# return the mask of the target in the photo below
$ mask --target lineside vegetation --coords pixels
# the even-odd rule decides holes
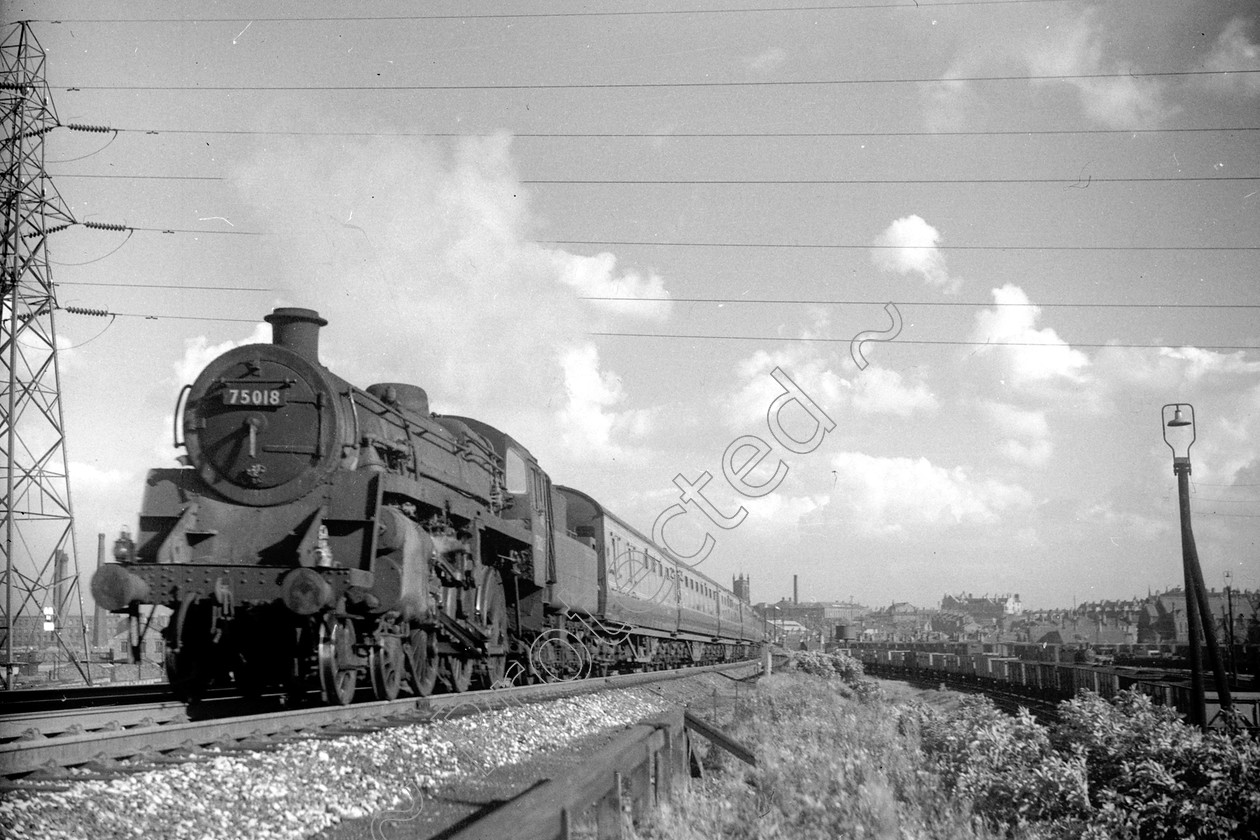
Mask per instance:
[[[968,696],[945,705],[892,700],[875,681],[863,677],[861,664],[843,654],[796,653],[785,670],[766,679],[737,707],[728,731],[756,751],[759,762],[755,769],[716,749],[709,751],[704,780],[697,780],[636,835],[642,840],[698,840],[702,838],[844,838],[1058,840],[1169,840],[1185,838],[1260,838],[1260,744],[1245,735],[1205,734],[1182,723],[1174,711],[1153,705],[1144,695],[1127,691],[1110,703],[1089,692],[1060,705],[1060,723],[1045,728],[1025,712],[1013,717],[1000,712],[985,698]]]

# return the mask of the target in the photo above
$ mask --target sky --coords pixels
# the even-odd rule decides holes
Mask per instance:
[[[98,535],[135,527],[146,470],[171,466],[175,396],[208,360],[233,345],[271,339],[260,319],[277,306],[312,307],[330,322],[320,337],[323,363],[351,383],[412,382],[427,389],[434,411],[479,417],[523,442],[556,482],[585,490],[645,533],[658,524],[670,546],[720,583],[749,574],[753,602],[800,598],[936,606],[944,594],[1016,594],[1033,609],[1144,595],[1182,583],[1176,483],[1160,417],[1164,403],[1194,404],[1192,521],[1207,585],[1259,588],[1260,482],[1260,13],[1253,2],[1171,0],[696,4],[685,0],[625,3],[438,3],[47,3],[8,2],[5,20],[27,19],[47,55],[46,78],[61,123],[110,126],[111,134],[54,129],[43,142],[50,181],[73,219],[129,226],[126,233],[72,226],[49,241],[58,305],[109,310],[111,318],[56,313],[61,381],[80,570],[93,569]]]

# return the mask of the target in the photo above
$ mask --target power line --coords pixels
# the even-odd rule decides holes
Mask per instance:
[[[1113,73],[1046,74],[939,77],[890,77],[859,79],[708,81],[676,82],[605,82],[557,83],[360,85],[99,85],[75,84],[64,86],[67,92],[94,91],[261,92],[361,92],[511,90],[627,90],[681,88],[765,88],[910,84],[938,84],[1027,81],[1079,81],[1103,79],[1192,77],[1260,74],[1260,69],[1219,70],[1155,71]]]
[[[164,320],[203,321],[233,323],[242,323],[259,324],[263,321],[258,318],[249,318],[245,319],[202,316],[160,315],[138,313],[107,312],[107,314],[117,317],[134,318],[153,321]]]
[[[391,22],[415,20],[431,21],[454,20],[548,19],[561,18],[730,15],[735,14],[864,11],[886,9],[923,9],[940,7],[996,6],[1075,2],[1080,0],[940,0],[936,2],[919,2],[912,5],[904,2],[839,5],[824,4],[783,7],[752,7],[721,9],[682,9],[512,13],[436,14],[361,16],[189,18],[77,19],[67,18],[27,21],[54,24],[108,23],[113,24],[151,23],[204,23],[253,21],[261,23],[326,22]]]
[[[1128,349],[1165,349],[1175,346],[1193,347],[1202,350],[1225,351],[1243,351],[1260,350],[1260,346],[1250,345],[1208,345],[1181,343],[1176,345],[1162,344],[1094,343],[1075,342],[1060,344],[1036,342],[946,340],[906,339],[898,337],[883,343],[908,344],[930,346],[1013,347],[1027,347],[1051,350],[1071,350],[1077,348],[1103,349],[1107,348]],[[585,334],[600,337],[687,340],[755,341],[767,343],[783,342],[852,343],[852,338],[728,335],[687,334],[593,331]]]
[[[1260,304],[1227,304],[1165,303],[1149,302],[1143,303],[1055,302],[1048,303],[1034,302],[1023,303],[972,301],[914,301],[896,300],[897,305],[908,306],[987,308],[996,307],[1078,308],[1239,309],[1260,309]],[[579,300],[624,302],[628,303],[653,302],[778,305],[802,305],[885,306],[889,301],[883,300],[791,299],[745,298],[698,298],[659,296],[647,297],[579,296]]]
[[[942,243],[933,245],[881,245],[866,243],[803,243],[631,240],[569,240],[559,239],[538,241],[542,245],[587,246],[651,246],[674,247],[787,249],[828,249],[845,250],[856,249],[1004,251],[1258,251],[1260,246],[1123,245],[963,245]]]
[[[886,185],[986,185],[1009,184],[1055,184],[1087,188],[1090,184],[1101,183],[1247,182],[1260,180],[1260,176],[1145,176],[1127,177],[1063,176],[1051,178],[982,178],[822,179],[818,178],[800,179],[582,179],[568,178],[546,179],[523,179],[518,182],[523,185],[654,186],[753,186]],[[223,176],[57,173],[50,177],[61,179],[223,181]]]
[[[273,288],[254,287],[209,286],[205,285],[169,284],[108,283],[104,282],[70,282],[58,281],[56,286],[83,286],[102,287],[122,289],[167,289],[213,291],[248,292],[254,292],[275,293],[281,290]]]
[[[166,180],[189,181],[219,181],[226,180],[221,176],[170,175],[118,174],[68,173],[50,173],[49,177],[60,179],[74,178],[81,179],[132,180]]]
[[[759,132],[509,132],[514,139],[793,139],[895,137],[941,137],[1083,135],[1124,135],[1174,133],[1247,132],[1260,131],[1260,127],[1238,126],[1216,127],[1143,128],[1127,129],[1047,129],[1001,130],[911,131]],[[483,137],[494,132],[449,132],[329,131],[218,129],[173,129],[119,128],[118,133],[215,135],[344,137],[406,137],[461,138]]]
[[[1260,503],[1260,498],[1240,499],[1230,499],[1211,497],[1204,497],[1195,495],[1190,497],[1194,501],[1208,503],[1249,503],[1251,504]]]
[[[1224,181],[1258,181],[1260,176],[1154,176],[1122,177],[1066,176],[1054,178],[949,178],[927,179],[831,179],[821,178],[799,179],[542,179],[522,179],[520,183],[526,185],[588,185],[609,186],[632,185],[732,186],[755,185],[785,186],[800,185],[964,185],[1005,184],[1055,184],[1078,185],[1083,188],[1096,183],[1156,183]]]

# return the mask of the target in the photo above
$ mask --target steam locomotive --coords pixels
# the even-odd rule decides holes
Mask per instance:
[[[365,675],[376,699],[396,699],[405,684],[417,695],[499,685],[506,679],[547,680],[577,675],[708,663],[748,657],[760,640],[760,625],[744,600],[675,558],[580,490],[554,485],[529,451],[510,436],[476,419],[433,414],[422,387],[386,382],[360,390],[329,371],[318,360],[319,330],[328,323],[309,308],[277,308],[268,317],[274,343],[237,346],[212,361],[176,400],[176,444],[186,449],[177,468],[152,469],[147,476],[137,531],[118,538],[114,562],[99,569],[90,586],[99,606],[131,616],[133,651],[149,626],[142,605],[169,607],[164,664],[172,687],[189,700],[229,680],[250,693],[277,687],[300,696],[317,685],[326,703],[349,704]]]

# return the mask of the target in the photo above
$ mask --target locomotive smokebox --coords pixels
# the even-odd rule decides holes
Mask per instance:
[[[273,344],[292,350],[316,365],[320,364],[318,356],[319,329],[329,323],[314,310],[294,307],[285,307],[276,309],[263,319],[273,327]]]

